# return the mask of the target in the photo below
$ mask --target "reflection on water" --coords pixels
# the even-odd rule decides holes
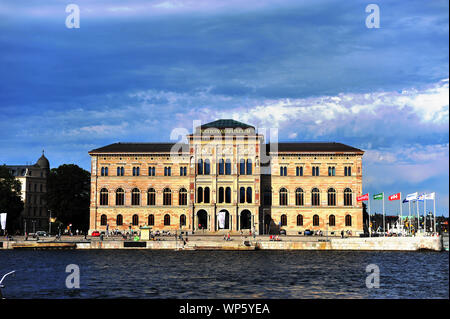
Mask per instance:
[[[448,252],[348,252],[326,251],[192,251],[107,250],[71,251],[6,251],[0,251],[0,274],[16,269],[16,277],[7,279],[4,294],[9,298],[284,298],[449,298],[449,260]],[[66,275],[65,270],[68,263],[80,266],[80,290],[70,290],[65,287]],[[380,269],[380,289],[368,289],[365,284],[367,264],[377,264]]]

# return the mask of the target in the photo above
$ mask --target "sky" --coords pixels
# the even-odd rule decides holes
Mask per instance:
[[[90,170],[89,150],[116,142],[175,142],[180,140],[174,132],[192,132],[193,121],[209,122],[221,118],[231,118],[253,125],[268,135],[270,129],[278,129],[278,140],[283,142],[306,141],[336,141],[363,149],[363,193],[436,192],[437,215],[449,216],[449,1],[376,1],[380,11],[380,28],[366,28],[368,1],[232,0],[228,1],[208,0],[61,1],[53,0],[25,1],[3,0],[0,5],[0,164],[19,164],[34,163],[44,151],[53,168],[65,163],[73,163]],[[66,28],[66,7],[75,3],[80,10],[80,28]],[[397,212],[399,203],[386,201],[386,214]],[[372,211],[381,211],[381,201],[371,201]]]

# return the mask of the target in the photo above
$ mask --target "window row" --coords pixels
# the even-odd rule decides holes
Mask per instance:
[[[218,163],[217,170],[217,175],[231,175],[232,171],[231,166],[231,160],[229,159],[223,160],[225,159],[220,159]],[[211,171],[211,165],[209,159],[199,159],[197,163],[197,175],[210,175]],[[252,160],[250,159],[244,160],[246,159],[241,159],[239,163],[239,175],[252,175]]]
[[[295,191],[295,206],[304,206],[305,204],[304,192],[302,188],[297,188]],[[311,191],[311,206],[320,206],[320,190],[317,188],[313,188]],[[279,206],[288,206],[288,190],[285,188],[281,188],[279,192]],[[336,190],[333,188],[329,188],[327,192],[327,206],[336,206]],[[343,196],[344,206],[353,206],[352,194],[352,190],[349,188],[345,188]],[[272,199],[271,201],[272,192],[264,192],[264,205],[271,205]]]
[[[336,219],[335,215],[330,215],[328,219],[328,224],[331,228],[336,226]],[[347,214],[345,217],[345,226],[349,227],[352,226],[352,216]],[[296,222],[297,226],[302,226],[304,225],[303,220],[303,215],[299,214],[296,218]],[[283,213],[280,220],[281,226],[287,226],[288,222],[287,221],[287,215]],[[320,223],[320,219],[318,215],[317,214],[313,216],[313,226],[321,226]]]
[[[171,224],[171,217],[169,214],[165,214],[163,218],[163,222],[164,226],[170,226]],[[137,214],[133,214],[131,222],[131,225],[135,226],[139,226],[139,217]],[[119,214],[116,217],[116,226],[120,226],[124,225],[123,215]],[[155,216],[152,214],[150,214],[147,221],[147,225],[152,226],[156,225],[155,224]],[[100,225],[103,226],[107,226],[108,222],[107,217],[107,215],[103,214],[100,218]],[[182,214],[180,217],[179,224],[181,226],[185,226],[186,224],[186,215]]]
[[[115,206],[121,206],[125,205],[125,192],[122,188],[118,188],[115,192]],[[131,205],[136,206],[141,205],[141,192],[138,188],[134,188],[131,192]],[[156,190],[153,188],[149,188],[147,191],[147,205],[152,206],[156,205]],[[163,193],[163,205],[168,206],[172,205],[172,192],[170,188],[164,188]],[[100,189],[100,205],[109,205],[109,191],[105,188]],[[179,190],[179,200],[178,204],[183,206],[187,204],[187,191],[184,187]]]
[[[141,176],[141,170],[139,166],[134,166],[136,167],[132,167],[132,176]],[[155,166],[152,166],[148,167],[148,176],[156,176],[156,168]],[[118,167],[117,168],[116,175],[119,176],[124,176],[125,168],[122,166]],[[171,166],[167,166],[165,167],[164,168],[164,176],[172,176]],[[101,176],[108,176],[109,172],[108,167],[101,167],[101,168],[100,172]],[[181,166],[183,167],[180,167],[179,175],[182,176],[187,176],[187,167],[185,166]]]
[[[320,167],[318,166],[312,166],[312,169],[311,176],[320,176]],[[329,166],[328,169],[328,176],[336,176],[336,167],[334,166]],[[287,172],[287,168],[289,168],[285,165],[281,165],[283,166],[280,166],[280,176],[288,176]],[[303,166],[297,166],[296,169],[296,176],[304,176],[304,170]],[[351,176],[352,174],[352,170],[351,166],[345,166],[344,169],[344,176]]]

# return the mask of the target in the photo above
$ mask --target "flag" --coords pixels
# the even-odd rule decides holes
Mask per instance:
[[[418,201],[424,201],[425,197],[425,194],[420,194],[417,198]]]
[[[392,201],[396,200],[400,200],[400,193],[396,193],[398,194],[394,194],[388,197],[389,200]]]
[[[432,193],[428,194],[426,194],[424,195],[424,199],[427,200],[435,200],[435,192]]]
[[[406,200],[408,201],[412,201],[417,199],[418,197],[418,192],[414,192],[416,193],[409,194],[406,196]]]
[[[410,201],[405,198],[403,201],[403,203],[406,203]]]
[[[382,200],[383,198],[383,193],[378,193],[380,194],[375,194],[373,197],[374,200]]]
[[[369,195],[368,193],[357,197],[357,201],[359,202],[360,201],[364,201],[369,200]]]

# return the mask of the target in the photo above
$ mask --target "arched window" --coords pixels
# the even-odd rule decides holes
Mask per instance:
[[[295,197],[296,205],[299,206],[303,206],[304,204],[304,193],[302,188],[297,188],[296,190]]]
[[[134,214],[132,217],[132,225],[134,226],[138,226],[139,224],[139,218],[137,214]]]
[[[352,190],[350,188],[346,188],[344,191],[344,206],[352,206]]]
[[[330,215],[329,218],[329,226],[334,227],[336,225],[335,220],[335,215]]]
[[[168,214],[167,213],[164,217],[164,226],[170,226],[170,215]]]
[[[313,226],[319,226],[319,217],[318,215],[314,215],[313,218]]]
[[[147,192],[147,205],[152,206],[156,205],[156,192],[154,188],[149,188]]]
[[[225,202],[227,203],[231,203],[231,189],[230,187],[226,187],[225,192]]]
[[[329,190],[328,188],[328,206],[336,206],[336,192],[334,188],[330,188]]]
[[[223,203],[224,201],[224,189],[223,187],[219,187],[218,201],[219,203]]]
[[[210,163],[209,159],[206,159],[204,163],[204,175],[209,175],[210,173]]]
[[[239,200],[240,203],[245,203],[245,187],[240,187]]]
[[[116,217],[116,225],[119,226],[123,225],[123,216],[120,214],[119,213]]]
[[[345,226],[352,226],[352,219],[351,215],[346,215],[345,218]]]
[[[248,175],[252,175],[252,161],[251,159],[247,159],[246,166],[247,166],[246,173]]]
[[[119,206],[123,206],[125,201],[125,193],[123,189],[121,188],[120,188],[116,190],[116,205]]]
[[[179,192],[179,204],[180,206],[185,205],[187,205],[187,190],[185,188],[181,188]]]
[[[279,201],[281,206],[287,206],[288,204],[288,192],[286,188],[281,188],[279,193],[280,197]]]
[[[148,225],[150,226],[154,226],[155,222],[155,219],[153,214],[150,214],[148,217]]]
[[[180,227],[185,226],[186,226],[186,215],[182,214],[180,217]]]
[[[311,205],[314,206],[320,206],[320,193],[319,189],[315,188],[312,189],[311,200]]]
[[[165,188],[163,191],[163,205],[169,206],[167,205],[172,205],[171,189],[169,188]]]
[[[102,216],[101,214],[100,222],[101,226],[106,226],[107,224],[107,217],[104,213]]]
[[[303,226],[303,215],[299,214],[298,216],[297,214],[297,226]]]
[[[138,188],[134,188],[132,191],[132,199],[131,197],[132,201],[131,204],[134,205],[140,205],[140,190]]]
[[[203,189],[202,187],[198,187],[197,192],[197,203],[202,203],[203,201]]]
[[[225,175],[231,175],[231,163],[230,159],[227,159],[225,162]]]
[[[198,160],[197,170],[197,174],[199,175],[203,175],[203,160],[201,159]]]
[[[210,201],[210,189],[209,187],[205,187],[204,192],[204,203],[209,203]]]
[[[223,159],[220,159],[219,161],[218,170],[218,174],[220,175],[224,175],[225,167],[224,168],[225,164],[225,163]]]
[[[239,174],[241,175],[245,175],[245,160],[243,159],[240,160],[239,170]]]
[[[247,187],[246,194],[246,199],[247,203],[252,203],[252,189],[251,187]]]
[[[100,205],[108,205],[108,190],[106,188],[102,188],[100,191]]]
[[[282,216],[281,214],[281,226],[287,226],[287,217],[284,213]]]

